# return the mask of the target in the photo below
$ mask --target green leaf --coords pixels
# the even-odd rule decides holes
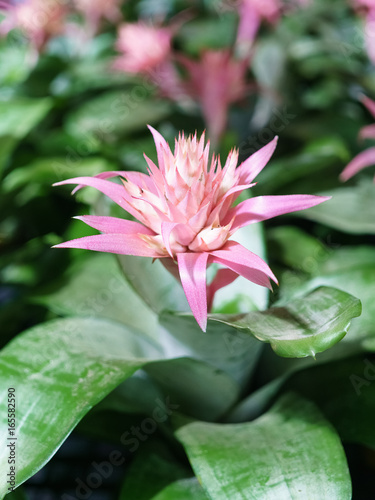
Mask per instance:
[[[0,379],[2,388],[15,388],[17,413],[15,430],[17,438],[17,485],[22,483],[38,471],[53,455],[84,415],[118,385],[146,363],[148,359],[160,359],[160,353],[154,345],[138,332],[134,333],[123,325],[101,319],[83,319],[75,318],[52,321],[35,327],[19,336],[4,348],[0,355]],[[0,426],[2,435],[7,435],[7,393],[4,389],[0,396]],[[0,467],[2,471],[8,470],[8,455],[6,446],[0,449]],[[6,475],[0,476],[0,499],[7,493]]]
[[[174,314],[165,312],[160,315],[159,321],[164,328],[164,338],[163,343],[167,348],[168,355],[175,357],[187,356],[203,361],[225,372],[234,380],[242,386],[247,383],[253,372],[261,351],[262,345],[249,335],[243,334],[231,325],[208,321],[207,332],[203,333],[199,327],[194,317],[190,314]]]
[[[149,363],[145,369],[162,389],[165,395],[170,397],[173,402],[179,405],[178,411],[201,420],[214,421],[221,417],[238,399],[240,390],[238,384],[224,372],[201,361],[187,358],[174,359],[165,362]]]
[[[188,478],[186,479],[182,479],[171,484],[164,489],[158,494],[150,500],[208,500],[207,496],[196,478]]]
[[[148,82],[142,82],[134,89],[139,89],[139,92],[123,91],[114,91],[103,94],[83,104],[79,109],[72,112],[67,115],[65,123],[66,132],[73,136],[81,137],[87,141],[87,136],[96,136],[101,140],[128,134],[140,130],[144,130],[147,124],[152,124],[166,117],[170,112],[170,105],[167,101],[153,100],[149,97],[149,87],[153,85]]]
[[[119,500],[137,499],[138,500],[150,500],[169,484],[175,481],[189,476],[191,472],[178,462],[163,442],[153,440],[144,444],[131,465],[120,493]]]
[[[280,290],[283,304],[299,298],[320,286],[335,287],[345,291],[359,298],[362,304],[362,313],[360,317],[352,322],[349,335],[344,339],[343,343],[348,344],[348,355],[354,348],[350,345],[354,343],[358,346],[364,339],[374,337],[375,333],[375,251],[374,247],[344,247],[334,250],[330,250],[330,255],[321,262],[312,259],[311,266],[313,273],[311,279],[303,280],[292,287],[289,278],[285,279],[285,286],[282,279]]]
[[[114,256],[107,254],[93,254],[84,259],[80,259],[71,266],[64,277],[66,283],[56,290],[46,290],[44,294],[32,298],[37,302],[43,304],[58,314],[73,316],[106,318],[117,321],[137,330],[139,330],[156,339],[158,327],[156,315],[150,310],[132,289],[124,278]]]
[[[293,374],[284,384],[280,392],[289,391],[296,391],[304,397],[311,399],[319,406],[321,410],[334,426],[343,441],[359,443],[375,448],[375,429],[374,425],[375,403],[375,365],[373,357],[362,356],[311,367]]]
[[[0,137],[0,175],[6,166],[8,160],[17,142],[17,141],[14,137],[10,136],[4,136]]]
[[[27,498],[25,491],[21,488],[17,488],[17,489],[7,495],[6,499],[9,500],[27,500],[28,496]]]
[[[340,290],[326,287],[322,287],[313,291],[306,296],[293,300],[283,307],[272,307],[266,311],[259,312],[255,311],[244,315],[226,316],[214,315],[212,319],[235,327],[254,336],[259,340],[270,343],[273,350],[279,355],[285,357],[300,357],[313,356],[317,353],[322,352],[339,342],[346,334],[353,318],[359,316],[361,312],[361,304],[358,299]]]
[[[344,187],[322,193],[318,193],[324,196],[332,196],[332,199],[322,204],[298,213],[299,216],[316,221],[338,230],[353,234],[375,234],[375,187],[373,183],[369,181],[352,187]]]
[[[257,500],[261,499],[274,500],[299,500],[303,498],[309,498],[350,500],[351,496],[351,486],[349,473],[344,452],[337,434],[313,403],[289,394],[279,400],[271,410],[257,420],[250,423],[224,425],[195,422],[181,428],[177,431],[177,437],[183,443],[193,468],[209,496],[213,500]]]
[[[12,136],[21,139],[29,133],[31,129],[41,121],[52,108],[53,102],[51,98],[36,99],[32,99],[24,97],[19,97],[6,101],[0,101],[0,136]]]

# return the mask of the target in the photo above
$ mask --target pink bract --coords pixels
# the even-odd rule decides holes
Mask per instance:
[[[5,12],[6,18],[1,27],[1,32],[6,33],[11,30],[16,28],[21,29],[35,47],[40,51],[49,39],[53,36],[60,34],[64,31],[65,21],[65,17],[68,11],[66,3],[55,0],[27,0],[23,2],[13,5],[9,5]]]
[[[208,128],[209,137],[216,145],[226,127],[229,105],[239,100],[245,96],[248,89],[245,79],[246,73],[249,63],[248,58],[239,60],[235,59],[230,50],[207,50],[201,53],[200,60],[196,61],[185,57],[179,57],[179,60],[188,72],[188,80],[185,86],[187,94],[198,100],[201,106],[203,115]]]
[[[56,246],[62,248],[79,248],[112,253],[166,259],[169,267],[174,266],[177,270],[190,307],[201,329],[206,330],[208,306],[212,301],[215,291],[228,284],[240,275],[261,286],[270,287],[270,280],[277,281],[269,266],[260,258],[231,238],[241,227],[280,215],[308,208],[325,201],[325,197],[309,195],[262,196],[248,199],[233,207],[233,203],[242,191],[252,186],[255,178],[268,162],[276,146],[276,138],[237,167],[238,154],[236,150],[231,151],[223,167],[218,156],[209,160],[209,144],[205,145],[203,134],[199,140],[197,135],[186,137],[182,133],[176,141],[173,154],[165,140],[157,131],[150,127],[157,148],[158,166],[145,156],[149,174],[123,171],[102,173],[94,177],[80,177],[59,182],[55,185],[75,184],[80,188],[84,186],[94,187],[106,195],[140,222],[104,216],[84,216],[79,218],[88,225],[102,232],[102,234],[80,238]],[[214,282],[208,288],[206,282],[206,267],[212,263],[217,263],[228,269],[219,270]],[[121,176],[122,184],[111,182],[108,178]]]
[[[128,23],[121,26],[119,32],[116,48],[121,55],[115,60],[115,68],[131,73],[147,73],[161,65],[169,58],[171,50],[171,42],[172,32],[167,28],[154,27],[142,22],[136,23]]]
[[[371,147],[363,151],[353,158],[353,159],[345,168],[339,177],[342,181],[346,181],[365,168],[370,166],[375,165],[375,147]],[[359,135],[360,139],[375,139],[375,123],[364,127],[360,130]],[[361,100],[371,114],[375,119],[375,102],[366,96],[362,96]]]
[[[240,19],[237,37],[239,41],[246,41],[253,42],[255,39],[262,21],[265,20],[270,23],[274,23],[277,22],[280,16],[282,5],[280,0],[241,0],[239,7],[239,13]]]

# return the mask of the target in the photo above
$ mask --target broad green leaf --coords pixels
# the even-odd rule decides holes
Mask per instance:
[[[32,69],[30,63],[27,59],[28,48],[26,44],[15,43],[15,40],[8,40],[10,41],[0,40],[0,65],[1,69],[0,80],[0,87],[4,89],[4,86],[13,86],[25,80]]]
[[[65,126],[68,133],[74,136],[81,137],[87,140],[87,135],[97,137],[101,140],[134,132],[140,130],[144,130],[147,124],[152,124],[166,117],[170,112],[170,105],[167,101],[153,100],[149,97],[150,92],[150,88],[155,86],[147,80],[135,87],[134,91],[114,91],[103,94],[83,104],[80,108],[68,114],[66,118]]]
[[[37,296],[34,300],[45,305],[58,314],[73,316],[106,318],[117,321],[135,329],[142,331],[151,337],[156,339],[158,326],[156,316],[144,303],[132,289],[124,278],[114,256],[107,254],[93,254],[84,260],[80,259],[70,267],[64,277],[66,283],[56,290],[46,290],[45,294]]]
[[[203,489],[196,478],[188,478],[186,479],[182,479],[171,484],[165,488],[151,500],[209,500]]]
[[[332,196],[332,199],[322,204],[305,211],[298,213],[302,217],[316,221],[338,230],[353,234],[375,234],[375,185],[369,180],[356,186],[339,188],[328,192],[318,193],[324,196]]]
[[[176,458],[166,446],[165,443],[157,440],[153,440],[143,444],[128,471],[118,500],[127,500],[131,499],[142,500],[153,500],[156,495],[168,485],[173,482],[191,476],[191,471],[177,461]]]
[[[325,364],[298,371],[291,375],[283,385],[280,392],[289,391],[298,391],[301,395],[314,401],[334,426],[342,439],[347,442],[360,443],[375,449],[375,430],[374,425],[375,403],[375,361],[373,356],[361,356]]]
[[[319,500],[330,499],[351,500],[351,486],[350,477],[343,448],[335,431],[313,403],[293,395],[287,395],[278,401],[269,412],[251,423],[222,425],[199,422],[189,424],[177,430],[177,436],[184,446],[195,473],[200,479],[204,488],[212,500],[260,500],[294,500],[319,498]]]
[[[188,356],[205,362],[225,372],[242,386],[247,383],[254,370],[260,354],[262,345],[255,339],[249,335],[243,334],[231,325],[208,321],[207,332],[203,333],[199,327],[194,317],[190,314],[176,314],[165,312],[160,315],[160,322],[164,330],[163,345],[166,346],[168,355],[175,357]]]
[[[161,390],[151,378],[144,370],[140,370],[131,377],[126,380],[113,390],[102,402],[97,405],[96,409],[101,411],[106,410],[113,410],[118,412],[130,414],[151,414],[155,406],[155,400],[164,398]]]
[[[160,353],[151,342],[138,332],[134,332],[123,325],[101,319],[82,319],[76,318],[52,321],[35,327],[19,336],[4,348],[0,354],[0,379],[2,388],[15,387],[17,411],[16,429],[17,443],[17,485],[22,483],[38,471],[51,457],[86,413],[118,385],[140,368],[150,359],[160,359]],[[0,397],[1,414],[0,419],[1,436],[6,440],[7,434],[7,393],[4,389]],[[0,470],[7,470],[7,449],[4,443],[0,451]],[[0,480],[0,499],[7,493],[6,475],[1,475]]]
[[[335,287],[345,291],[359,298],[362,304],[362,313],[360,317],[352,322],[349,335],[344,339],[344,343],[358,343],[365,339],[375,336],[375,251],[374,247],[344,247],[334,250],[330,250],[330,255],[321,262],[317,259],[315,263],[311,262],[312,275],[308,280],[299,281],[292,287],[289,279],[285,279],[285,286],[282,279],[280,288],[282,304],[301,298],[305,294],[320,286]]]
[[[16,138],[21,139],[36,125],[43,119],[52,107],[53,102],[50,98],[36,99],[32,99],[24,97],[19,97],[6,101],[0,101],[0,136],[12,136]]]
[[[17,489],[7,495],[6,498],[8,500],[27,500],[28,498],[26,495],[25,491],[21,488],[17,488]]]
[[[359,316],[361,312],[361,304],[358,299],[338,289],[326,287],[321,287],[311,292],[307,295],[289,302],[283,307],[272,307],[265,311],[259,312],[255,311],[242,315],[214,315],[212,319],[235,327],[246,333],[250,333],[259,340],[270,343],[273,350],[279,355],[285,357],[300,357],[313,356],[317,353],[322,352],[339,342],[346,334],[353,318]]]
[[[162,389],[165,395],[170,397],[173,402],[179,405],[178,411],[201,420],[213,421],[219,418],[235,403],[239,396],[240,388],[226,373],[198,360],[185,358],[174,359],[165,362],[149,363],[145,369]]]

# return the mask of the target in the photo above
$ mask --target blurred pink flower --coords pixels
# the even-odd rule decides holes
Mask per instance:
[[[116,58],[113,67],[118,70],[129,73],[147,76],[150,80],[158,89],[163,96],[178,102],[183,99],[185,95],[181,81],[177,71],[172,61],[172,55],[171,40],[176,27],[172,25],[167,28],[151,26],[143,22],[125,24],[120,27],[118,39],[116,45],[117,50],[121,55]]]
[[[348,164],[339,177],[342,181],[346,181],[363,169],[370,166],[375,165],[375,147],[371,147],[360,153]],[[364,127],[360,130],[359,137],[362,139],[375,139],[375,123]],[[366,107],[375,119],[375,102],[366,96],[362,96],[361,101]]]
[[[106,195],[140,222],[104,216],[83,216],[78,218],[104,234],[85,237],[56,245],[61,248],[79,248],[118,254],[143,256],[165,260],[167,268],[178,273],[190,307],[202,330],[206,329],[208,307],[216,290],[228,284],[240,275],[261,286],[270,287],[270,279],[277,281],[269,266],[260,258],[230,238],[241,227],[280,215],[308,208],[325,201],[327,198],[312,195],[264,196],[248,199],[232,207],[240,192],[254,185],[253,180],[268,162],[276,146],[276,138],[237,167],[238,151],[231,151],[223,168],[218,157],[214,157],[209,162],[209,144],[204,144],[204,135],[198,140],[196,135],[185,138],[183,133],[176,141],[173,154],[164,138],[155,130],[150,127],[156,145],[159,168],[145,155],[149,175],[137,172],[106,172],[93,177],[80,177],[59,182],[55,185],[76,184],[78,189],[84,186],[94,187]],[[217,273],[214,283],[207,287],[206,280],[206,267],[212,263],[217,263],[226,267]],[[115,176],[122,177],[122,185],[106,180]]]
[[[120,8],[121,0],[74,0],[74,3],[78,11],[82,12],[85,17],[91,32],[95,34],[99,29],[102,19],[106,19],[111,22],[115,23],[121,19],[121,13]]]
[[[375,0],[353,0],[355,6],[359,11],[363,11],[365,21],[364,28],[364,35],[366,48],[368,56],[371,62],[375,65]]]
[[[226,126],[229,105],[243,98],[248,90],[245,80],[246,73],[249,63],[247,58],[238,60],[233,57],[231,50],[207,50],[202,53],[199,61],[193,60],[181,55],[178,59],[188,72],[188,80],[185,84],[186,93],[195,99],[200,103],[202,111],[208,130],[209,137],[216,146]]]
[[[17,28],[21,29],[38,51],[41,50],[50,38],[60,34],[64,31],[65,17],[68,11],[66,2],[59,0],[25,0],[25,2],[9,5],[5,11],[6,18],[1,25],[1,33],[5,34],[11,30]]]
[[[136,23],[128,23],[121,26],[119,30],[119,34],[116,46],[121,55],[115,60],[115,68],[131,73],[147,73],[162,65],[170,56],[171,52],[171,44],[172,32],[167,28],[154,27],[141,22]]]
[[[240,19],[237,37],[239,42],[247,42],[252,43],[255,39],[263,19],[272,24],[277,22],[280,16],[282,5],[280,0],[241,0],[239,7],[239,13]]]

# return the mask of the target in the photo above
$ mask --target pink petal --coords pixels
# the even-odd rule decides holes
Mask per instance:
[[[310,195],[277,195],[273,196],[261,196],[249,199],[242,202],[238,205],[230,210],[222,223],[227,224],[234,216],[235,218],[232,228],[232,231],[252,223],[263,221],[277,216],[306,209],[321,203],[331,198],[328,197]]]
[[[171,247],[170,239],[171,233],[176,226],[180,224],[179,223],[167,222],[162,222],[161,225],[161,232],[164,244],[169,254],[172,258],[174,258],[173,253]]]
[[[246,1],[241,2],[240,15],[240,22],[239,24],[237,38],[239,42],[248,42],[253,43],[255,39],[260,26],[261,21],[261,17],[255,8],[248,5]]]
[[[222,288],[228,285],[238,278],[238,274],[229,269],[219,269],[217,272],[215,277],[211,284],[207,288],[207,296],[208,310],[211,309],[215,293]]]
[[[121,177],[128,172],[124,171],[108,171],[106,172],[102,172],[92,177],[99,179],[107,179],[115,177]],[[74,194],[83,187],[85,187],[82,185],[78,185],[72,192],[72,194]]]
[[[184,291],[193,314],[202,330],[206,332],[207,318],[207,302],[206,279],[206,270],[208,257],[208,253],[181,253],[177,254],[177,259],[181,281]]]
[[[371,9],[367,15],[366,24],[364,31],[366,47],[368,56],[373,65],[375,63],[375,40],[373,31],[374,27],[375,17],[375,9]]]
[[[228,241],[220,250],[210,251],[210,262],[214,262],[222,264],[236,273],[257,284],[270,288],[268,277],[277,283],[277,280],[270,268],[260,257],[246,249],[240,244],[234,241]]]
[[[154,235],[155,233],[148,228],[137,222],[131,221],[124,219],[114,217],[102,216],[95,216],[88,215],[84,216],[79,216],[73,217],[82,221],[88,225],[100,231],[105,233],[116,234],[135,234],[139,233],[143,234]]]
[[[371,124],[362,128],[361,129],[359,133],[359,138],[362,139],[375,139],[375,124]]]
[[[361,170],[367,167],[371,166],[375,164],[375,147],[372,147],[358,154],[346,167],[341,174],[339,178],[343,181],[346,181],[357,173]]]
[[[272,156],[275,150],[278,139],[277,135],[272,141],[252,155],[246,160],[238,167],[237,172],[239,175],[239,180],[238,184],[250,184],[266,165]]]
[[[167,143],[161,134],[152,127],[149,124],[148,127],[151,132],[153,136],[157,152],[158,161],[159,167],[159,168],[163,173],[165,170],[164,160],[163,149],[165,152],[169,151],[169,147]]]
[[[126,192],[123,186],[110,181],[94,177],[78,177],[59,182],[54,184],[54,186],[66,185],[71,184],[76,184],[80,186],[93,187],[107,196],[111,199],[122,208],[127,211],[136,218],[138,218],[139,214],[123,197],[126,196]]]
[[[146,257],[160,258],[162,256],[151,248],[137,235],[111,234],[101,234],[99,235],[89,236],[65,242],[54,246],[53,248],[77,248],[96,251],[127,255],[143,256]]]

